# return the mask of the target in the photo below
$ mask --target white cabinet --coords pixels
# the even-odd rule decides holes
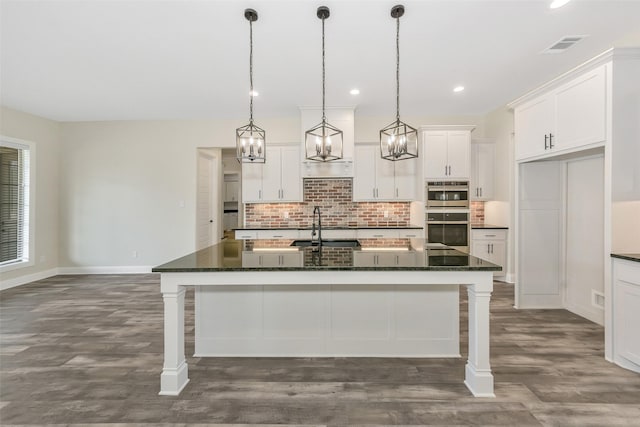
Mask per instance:
[[[517,160],[549,156],[571,152],[589,145],[597,146],[606,140],[606,66],[603,65],[568,82],[549,92],[531,100],[515,108],[515,129],[516,141],[515,152]]]
[[[504,276],[506,272],[507,253],[506,249],[507,241],[507,230],[501,229],[471,229],[471,255],[472,255],[503,267],[502,271],[494,272],[494,276]]]
[[[239,198],[239,181],[224,181],[224,202],[237,202]]]
[[[474,126],[422,126],[421,131],[423,148],[424,168],[424,175],[425,179],[470,179],[470,133]]]
[[[242,251],[242,267],[301,267],[303,264],[303,253],[298,251],[293,251],[273,252],[267,251],[263,252],[249,251]]]
[[[640,373],[640,333],[638,333],[638,325],[640,325],[640,262],[616,258],[613,258],[613,324],[614,360],[618,365],[634,371]]]
[[[354,260],[354,266],[359,267],[366,267],[370,266],[383,267],[394,267],[398,266],[407,267],[416,266],[416,252],[408,251],[397,251],[393,250],[381,251],[367,251],[353,252]]]
[[[258,203],[281,202],[302,201],[302,181],[300,173],[300,147],[296,145],[267,145],[266,154],[266,162],[262,164],[243,164],[242,171],[242,194],[244,203]]]
[[[417,190],[417,159],[410,159],[393,162],[382,158],[378,144],[358,144],[355,148],[355,174],[353,182],[353,201],[414,200],[418,199]]]
[[[471,143],[471,176],[469,189],[471,200],[479,201],[490,200],[493,198],[494,181],[494,168],[495,146],[492,142],[486,141],[480,141],[478,140]]]

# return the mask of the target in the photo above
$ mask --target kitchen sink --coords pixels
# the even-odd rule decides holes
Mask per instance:
[[[350,240],[324,239],[322,241],[322,245],[328,247],[359,247],[361,246],[359,241],[354,239]],[[290,246],[306,247],[313,246],[319,246],[318,241],[314,240],[294,240]]]

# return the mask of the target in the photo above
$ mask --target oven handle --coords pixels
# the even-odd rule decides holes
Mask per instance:
[[[437,225],[456,224],[462,225],[465,224],[469,224],[469,221],[430,221],[428,220],[426,221],[427,225],[433,224]]]

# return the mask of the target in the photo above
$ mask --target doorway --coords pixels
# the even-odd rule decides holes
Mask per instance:
[[[222,221],[220,215],[221,208],[220,203],[220,198],[222,182],[222,167],[221,150],[213,148],[199,148],[197,154],[197,176],[196,199],[196,251],[212,245],[220,241],[222,236]]]

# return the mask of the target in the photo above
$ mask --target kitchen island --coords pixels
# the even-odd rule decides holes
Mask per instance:
[[[367,357],[459,357],[458,305],[459,285],[466,285],[469,298],[469,351],[464,383],[475,396],[493,396],[493,380],[489,359],[489,302],[493,286],[492,273],[501,267],[441,245],[429,245],[422,239],[396,239],[389,242],[369,242],[373,247],[345,247],[327,242],[321,247],[291,247],[288,240],[225,241],[154,268],[154,272],[161,273],[161,289],[164,301],[164,360],[160,395],[178,395],[189,381],[184,349],[184,299],[186,286],[195,286],[195,356]]]

